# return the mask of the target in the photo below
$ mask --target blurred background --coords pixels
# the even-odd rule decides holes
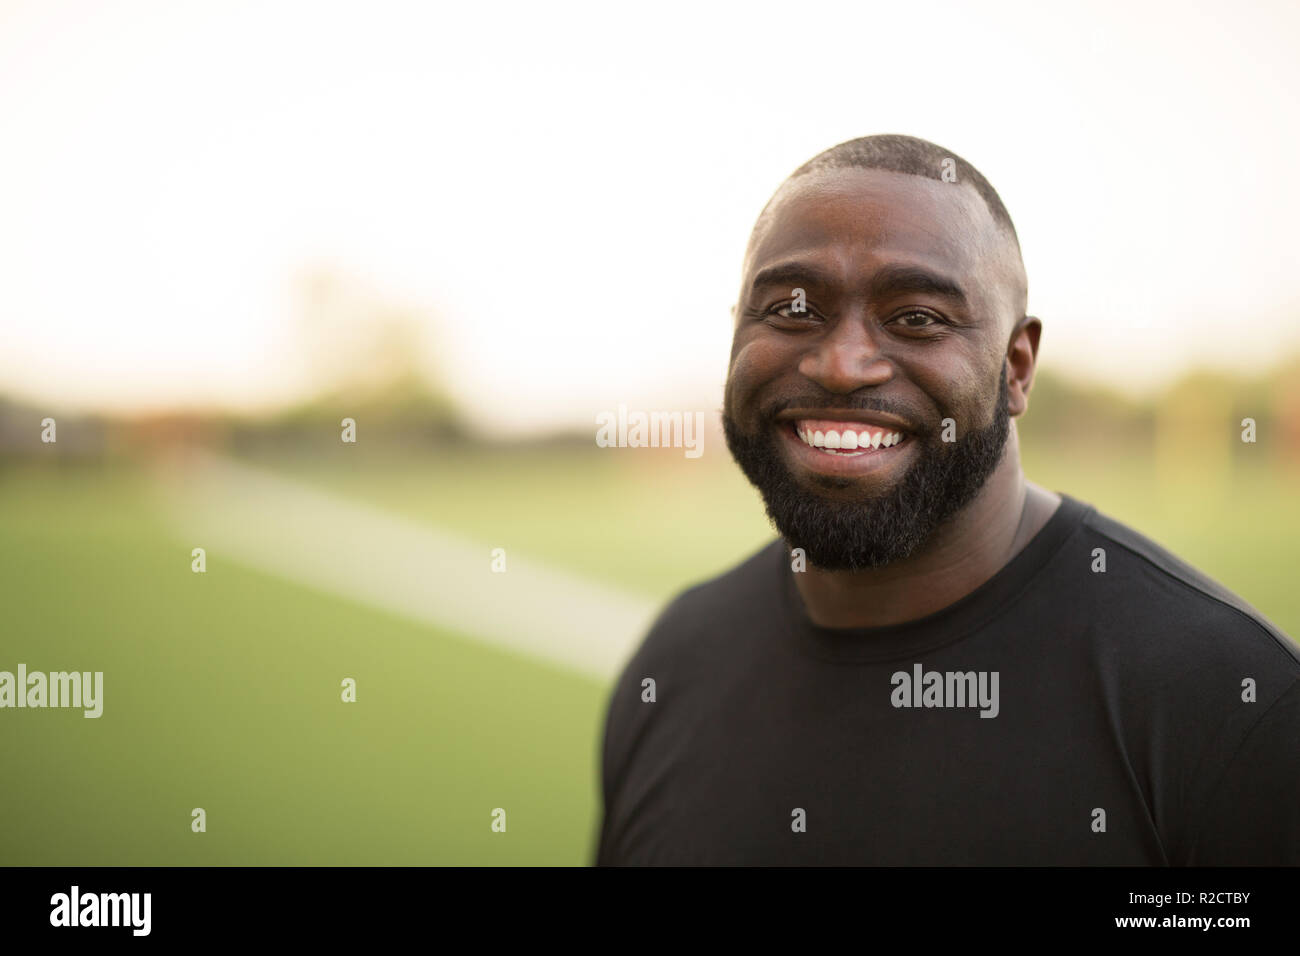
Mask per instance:
[[[0,864],[586,864],[600,814],[598,763],[604,705],[613,677],[662,602],[771,540],[760,502],[728,458],[718,420],[744,241],[758,211],[786,174],[824,148],[860,135],[896,131],[930,139],[970,160],[997,187],[1018,228],[1043,339],[1029,413],[1018,422],[1028,477],[1129,523],[1237,592],[1292,636],[1300,635],[1300,267],[1296,239],[1300,7],[1294,4],[1100,3],[1065,11],[1036,3],[595,5],[0,3],[0,669],[104,671],[104,714],[13,709],[0,713]],[[704,414],[703,450],[597,447],[596,416],[620,407]],[[340,702],[342,679],[357,681],[357,703]],[[190,832],[194,807],[206,809],[207,833]],[[495,808],[507,811],[507,833],[490,830]],[[1241,441],[1243,418],[1256,421],[1257,442]]]

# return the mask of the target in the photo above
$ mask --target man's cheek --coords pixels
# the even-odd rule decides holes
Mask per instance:
[[[777,376],[781,366],[781,361],[775,350],[759,341],[751,341],[741,345],[734,355],[729,372],[729,386],[736,400],[747,400],[766,381]]]
[[[733,345],[732,362],[733,369],[744,369],[752,374],[761,375],[778,370],[786,356],[786,350],[778,346],[771,336],[750,335],[737,337]]]
[[[754,374],[752,368],[742,358],[733,364],[729,372],[724,392],[726,405],[731,415],[739,420],[751,421],[755,413]]]

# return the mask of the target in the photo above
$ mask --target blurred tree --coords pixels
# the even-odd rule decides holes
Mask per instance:
[[[1233,420],[1237,384],[1232,378],[1216,371],[1200,370],[1184,376],[1161,394],[1156,405],[1156,473],[1162,487],[1173,489],[1195,482],[1199,493],[1205,496],[1222,498],[1228,490],[1235,444],[1240,444],[1240,429]]]
[[[314,396],[277,418],[280,425],[337,422],[343,417],[365,418],[367,432],[373,436],[375,428],[442,438],[461,437],[465,432],[457,405],[438,380],[427,339],[432,320],[415,307],[399,305],[334,268],[318,267],[305,274],[299,285],[300,317],[297,334],[316,389]]]

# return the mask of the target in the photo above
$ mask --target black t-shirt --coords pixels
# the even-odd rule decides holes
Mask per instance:
[[[1300,651],[1284,633],[1238,597],[1136,532],[1064,493],[1060,507],[1026,547],[978,589],[933,615],[894,626],[835,630],[811,624],[795,586],[790,553],[779,538],[724,575],[685,591],[667,606],[623,672],[609,702],[602,758],[605,810],[597,858],[598,864],[1083,865],[1240,865],[1300,863]]]

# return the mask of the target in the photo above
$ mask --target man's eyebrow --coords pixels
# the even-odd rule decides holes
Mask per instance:
[[[824,287],[833,284],[835,280],[830,274],[805,263],[787,262],[777,264],[760,270],[755,276],[751,284],[751,294],[760,288],[775,285],[784,285],[792,288],[807,285]]]
[[[871,278],[870,289],[874,295],[882,297],[912,293],[930,294],[954,300],[966,304],[968,300],[963,287],[956,280],[921,267],[897,265],[884,267]]]
[[[884,267],[872,276],[869,287],[873,295],[881,297],[911,293],[931,294],[965,303],[969,301],[964,289],[956,280],[928,269],[912,265],[893,265]],[[833,275],[807,263],[787,262],[764,268],[756,274],[751,285],[751,294],[764,286],[781,285],[796,287],[807,285],[824,287],[833,285],[837,280]]]

